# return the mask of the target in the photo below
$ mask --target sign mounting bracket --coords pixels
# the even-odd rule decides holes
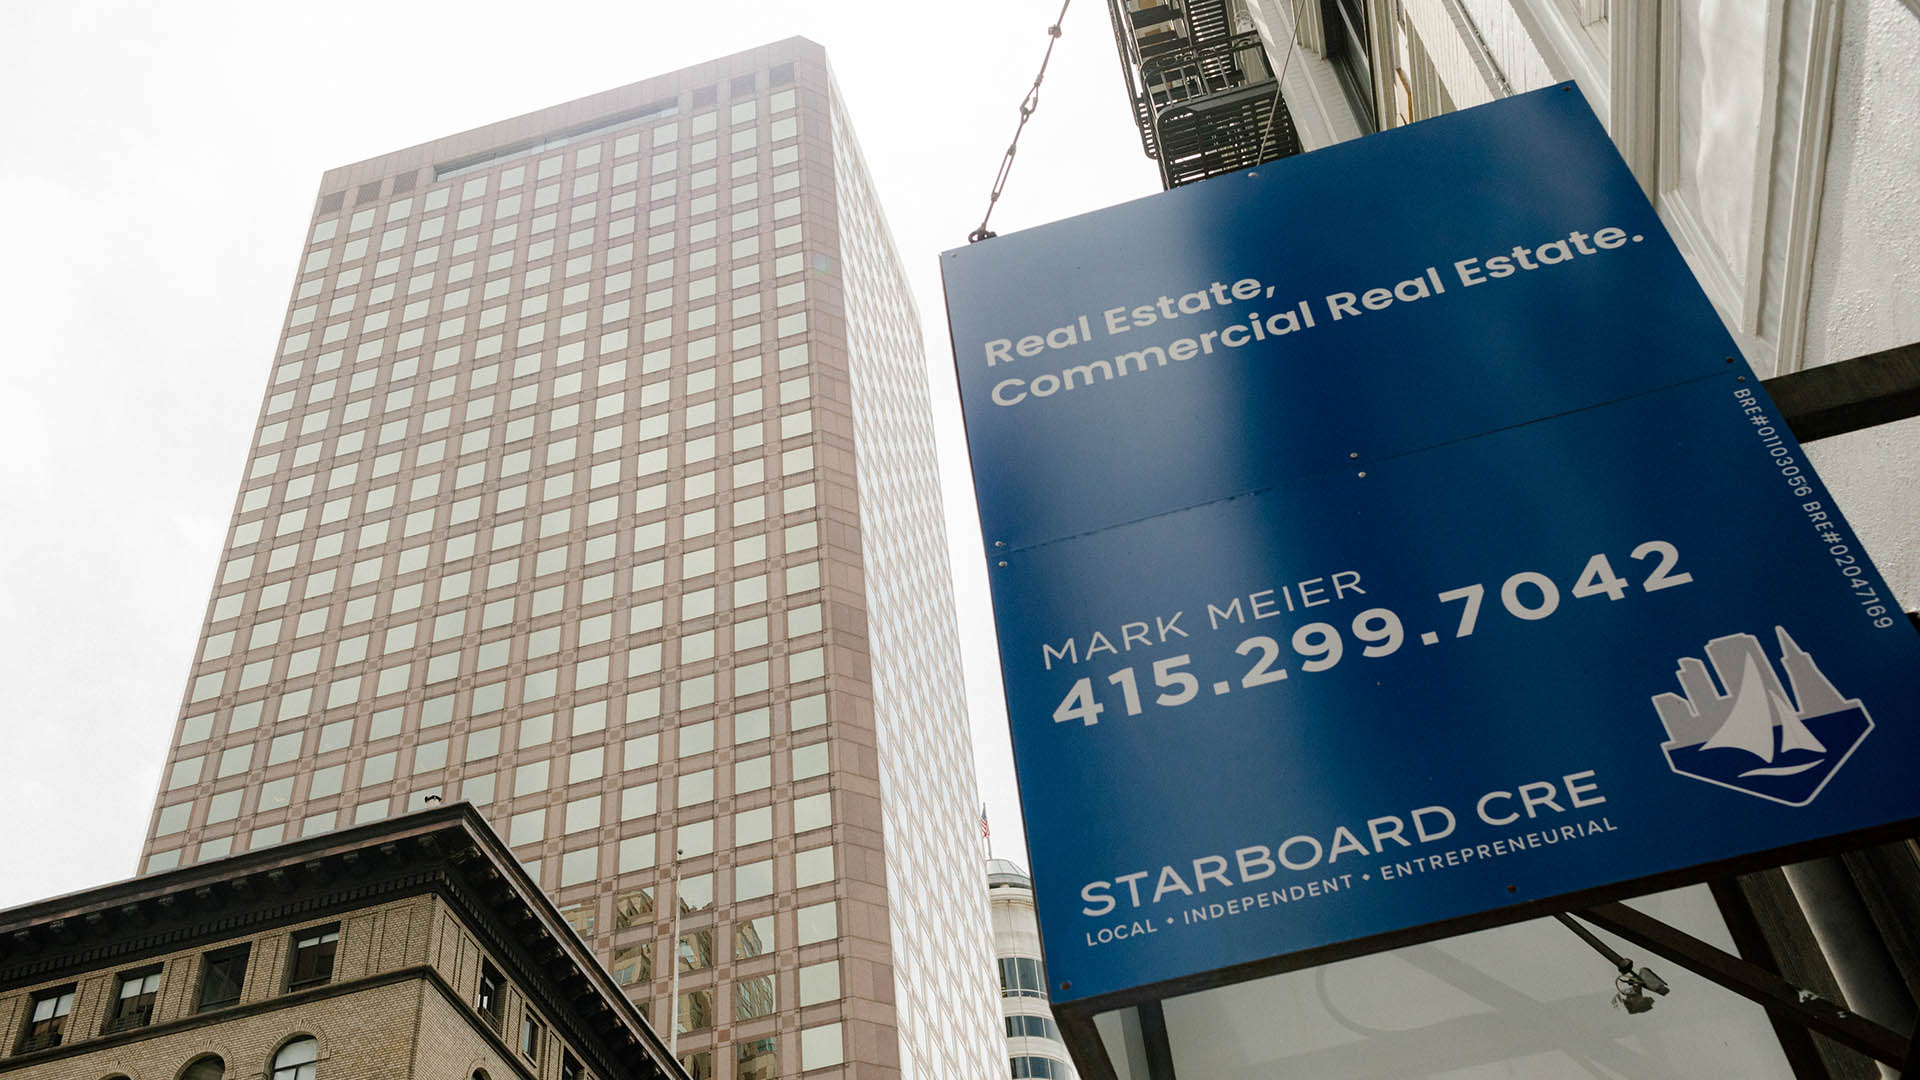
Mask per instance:
[[[1760,966],[1729,953],[1616,901],[1573,912],[1580,918],[1680,966],[1805,1027],[1882,1062],[1899,1065],[1910,1059],[1911,1039],[1796,986]]]

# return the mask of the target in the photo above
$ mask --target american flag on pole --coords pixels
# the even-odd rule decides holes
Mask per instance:
[[[990,839],[990,831],[988,819],[987,808],[984,803],[981,809],[979,824],[980,826],[980,832],[983,839]]]

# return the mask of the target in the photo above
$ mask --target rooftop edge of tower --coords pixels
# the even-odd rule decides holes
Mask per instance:
[[[321,176],[319,199],[366,184],[432,167],[438,175],[474,162],[533,148],[554,136],[590,131],[631,119],[639,120],[671,103],[686,110],[686,98],[693,90],[782,63],[797,62],[818,69],[817,85],[828,86],[825,47],[805,37],[795,36],[676,70],[329,170]],[[805,85],[816,82],[796,71],[796,82]]]

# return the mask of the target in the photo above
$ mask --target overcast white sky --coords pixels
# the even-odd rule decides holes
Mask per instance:
[[[913,282],[927,335],[978,766],[999,853],[1024,860],[990,617],[938,281],[937,253],[961,245],[977,221],[1059,6],[1051,0],[981,0],[961,5],[842,0],[738,0],[732,3],[395,4],[345,0],[316,8],[232,2],[8,4],[0,22],[0,326],[0,732],[0,908],[130,876],[145,829],[320,176],[323,170],[799,33],[826,45]],[[1104,3],[1081,0],[1073,6],[993,228],[1004,233],[1152,193],[1159,185],[1131,124]]]

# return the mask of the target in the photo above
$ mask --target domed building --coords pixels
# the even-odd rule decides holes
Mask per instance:
[[[1050,1009],[1032,882],[1023,869],[1011,861],[997,858],[988,860],[987,872],[994,952],[999,972],[1001,1000],[1012,1077],[1057,1080],[1079,1080]]]

